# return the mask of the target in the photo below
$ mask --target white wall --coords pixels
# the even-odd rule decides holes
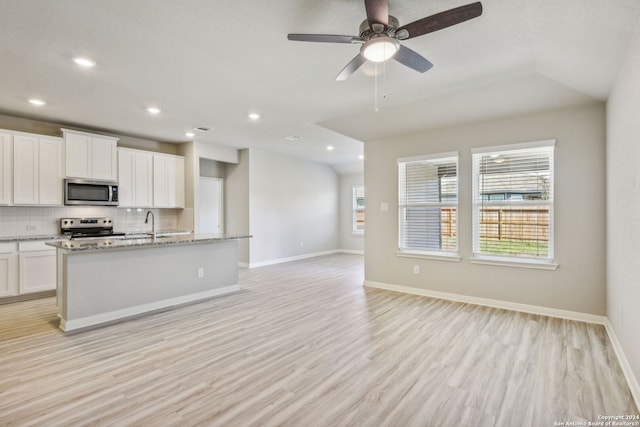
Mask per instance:
[[[227,163],[209,159],[203,158],[199,158],[199,174],[201,177],[224,178],[226,173],[225,168]]]
[[[338,199],[338,176],[330,166],[258,149],[250,149],[249,184],[250,233],[253,237],[250,243],[250,261],[252,265],[339,249],[338,248],[339,234]]]
[[[339,220],[340,226],[339,247],[343,250],[360,252],[364,252],[364,235],[354,235],[352,231],[353,208],[352,193],[353,186],[364,185],[364,173],[350,174],[340,175],[339,179],[340,187],[340,216]],[[366,227],[366,215],[365,217],[365,229]]]
[[[463,295],[600,315],[605,315],[605,110],[603,104],[595,103],[576,107],[459,126],[365,143],[365,182],[367,201],[365,252],[365,279],[371,281]],[[472,253],[471,164],[471,148],[556,138],[555,165],[555,259],[560,268],[550,271],[472,264],[468,261]],[[459,150],[459,245],[462,262],[452,262],[398,257],[396,253],[398,244],[397,179],[397,158]],[[381,202],[389,202],[389,212],[380,212]],[[413,275],[413,265],[420,265],[420,275]]]
[[[250,210],[249,201],[249,168],[250,154],[249,150],[239,150],[239,162],[236,164],[227,164],[225,169],[226,173],[225,182],[225,231],[229,234],[240,234],[245,235],[250,233],[249,214]],[[248,265],[250,261],[249,254],[249,248],[251,243],[251,239],[241,239],[239,242],[239,262]]]
[[[607,105],[607,281],[607,315],[636,378],[640,380],[640,201],[640,78],[640,26],[636,31],[628,48],[627,55]]]

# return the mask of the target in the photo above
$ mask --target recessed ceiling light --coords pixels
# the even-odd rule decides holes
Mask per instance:
[[[155,107],[148,107],[147,110],[150,114],[156,115],[160,113],[162,111],[159,108]]]
[[[73,62],[82,67],[87,68],[91,68],[95,66],[96,65],[95,61],[92,60],[88,58],[79,57],[75,57],[74,59],[73,57]]]
[[[186,131],[185,136],[191,138],[195,136],[195,134],[191,132],[187,132]]]
[[[333,151],[335,147],[331,145],[330,145],[325,148],[329,151]]]
[[[359,159],[361,160],[364,159],[364,155],[359,155],[358,158]]]
[[[256,113],[252,113],[248,114],[248,117],[252,120],[258,120],[260,118],[260,114]]]
[[[46,103],[43,101],[39,99],[29,99],[29,103],[36,106],[44,106]]]

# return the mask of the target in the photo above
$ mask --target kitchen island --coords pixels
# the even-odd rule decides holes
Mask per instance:
[[[251,236],[237,235],[188,234],[144,239],[124,239],[72,240],[46,243],[57,248],[57,293],[60,328],[66,332],[110,323],[134,316],[195,302],[238,291],[238,240]]]

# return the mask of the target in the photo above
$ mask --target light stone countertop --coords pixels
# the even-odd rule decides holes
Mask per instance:
[[[4,243],[26,241],[47,241],[51,240],[62,239],[67,240],[68,236],[56,234],[50,235],[42,235],[20,236],[0,236],[0,243]]]
[[[61,234],[46,234],[42,235],[33,235],[11,236],[0,236],[0,243],[5,243],[27,241],[40,241],[63,240],[69,240],[69,236]],[[178,230],[164,230],[156,232],[158,236],[173,235],[181,235],[192,234],[192,231]],[[143,231],[132,231],[128,232],[124,232],[126,236],[132,236],[132,238],[138,238],[141,236],[148,235],[148,233]]]
[[[212,234],[198,234],[188,233],[190,234],[164,235],[154,238],[115,239],[111,238],[84,240],[73,240],[55,241],[47,242],[46,244],[55,248],[73,252],[110,250],[117,249],[133,249],[157,246],[180,245],[219,241],[234,240],[253,237],[248,235]]]

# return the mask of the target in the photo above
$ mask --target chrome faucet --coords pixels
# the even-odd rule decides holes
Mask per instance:
[[[156,237],[155,224],[155,217],[152,211],[150,210],[148,210],[146,214],[145,223],[146,224],[147,224],[149,219],[149,215],[151,215],[152,221],[152,229],[151,234],[153,239],[157,238]]]

